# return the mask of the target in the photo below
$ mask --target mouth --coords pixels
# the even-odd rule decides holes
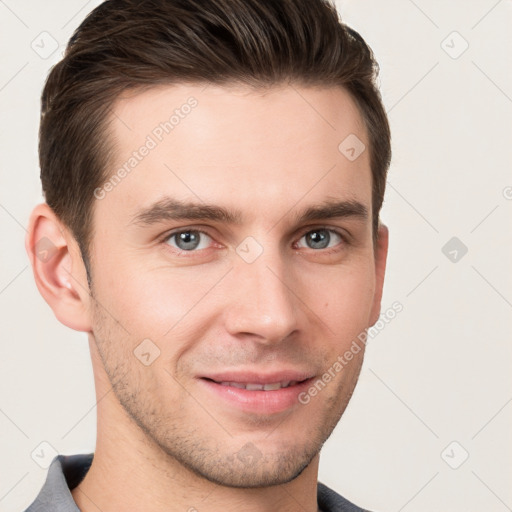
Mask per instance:
[[[276,391],[280,389],[287,388],[291,387],[303,382],[308,379],[300,381],[294,380],[280,381],[268,383],[251,383],[247,382],[225,381],[214,381],[216,380],[205,378],[213,382],[222,386],[228,386],[233,387],[239,389],[243,389],[251,391]]]
[[[279,413],[300,405],[298,398],[299,394],[305,390],[314,379],[314,375],[310,373],[292,371],[266,375],[251,373],[228,373],[205,376],[198,379],[205,391],[220,405],[224,407],[234,408],[240,411],[268,415]]]

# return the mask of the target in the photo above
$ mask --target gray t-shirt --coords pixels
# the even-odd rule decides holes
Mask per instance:
[[[33,503],[24,512],[80,512],[70,492],[74,488],[81,482],[91,465],[94,454],[59,455],[54,458],[49,468],[45,484]],[[318,483],[318,504],[321,512],[369,512],[356,506],[321,483]]]

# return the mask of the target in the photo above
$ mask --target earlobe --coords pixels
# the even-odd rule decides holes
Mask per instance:
[[[375,250],[375,288],[373,304],[370,320],[370,326],[373,326],[378,320],[380,315],[384,281],[389,241],[389,232],[387,226],[381,223],[379,227]]]
[[[25,243],[25,247],[30,260],[37,288],[60,322],[75,330],[87,332],[91,330],[89,315],[89,307],[90,295],[87,282],[85,269],[78,246],[70,232],[60,221],[48,205],[44,203],[35,207],[30,218]]]

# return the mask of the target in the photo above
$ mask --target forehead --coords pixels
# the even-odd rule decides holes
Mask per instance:
[[[126,93],[115,102],[112,109],[110,137],[115,141],[115,150],[107,171],[108,193],[102,202],[129,215],[136,209],[150,204],[165,196],[170,196],[232,206],[259,215],[263,211],[277,215],[298,202],[317,201],[327,196],[364,202],[371,211],[371,177],[367,133],[360,114],[352,98],[344,89],[337,87],[325,88],[284,85],[258,90],[243,87],[181,84],[170,86],[161,86],[142,92]]]

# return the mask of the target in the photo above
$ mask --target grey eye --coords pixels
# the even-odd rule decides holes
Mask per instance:
[[[313,249],[323,249],[334,246],[340,243],[342,240],[341,236],[332,230],[326,229],[317,229],[309,232],[304,235],[301,240],[305,239],[306,247]],[[305,247],[304,246],[299,243],[299,246]],[[332,242],[336,242],[333,245]]]
[[[182,251],[190,251],[207,248],[211,239],[207,234],[196,230],[184,230],[186,231],[176,232],[169,236],[167,243]]]

